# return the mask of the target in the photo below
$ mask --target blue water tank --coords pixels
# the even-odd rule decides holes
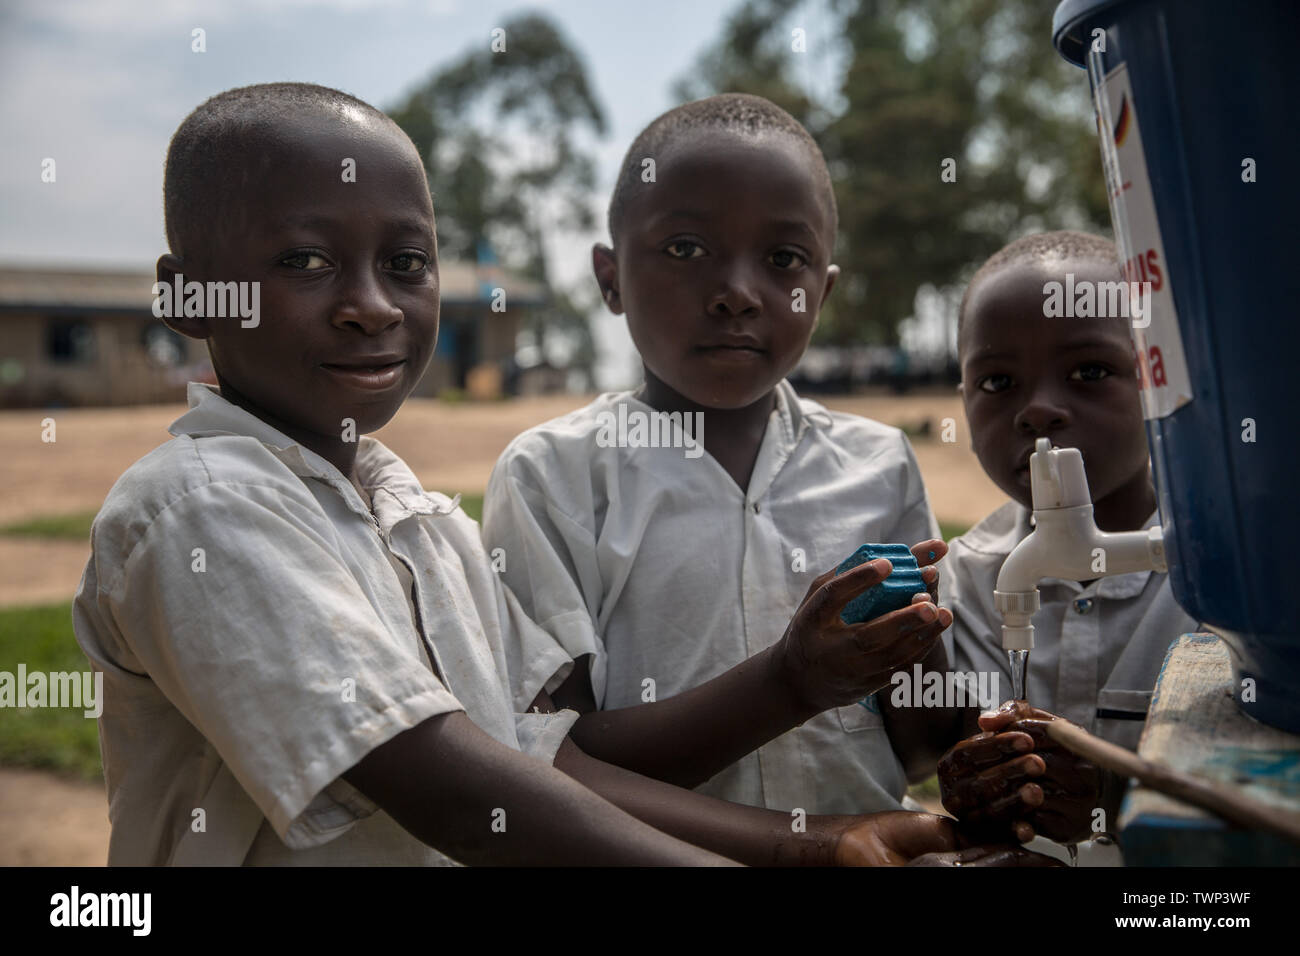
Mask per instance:
[[[1232,651],[1235,695],[1248,715],[1300,733],[1300,455],[1300,368],[1300,240],[1300,60],[1300,2],[1286,0],[1064,0],[1054,13],[1054,44],[1065,58],[1088,69],[1096,106],[1115,231],[1128,278],[1154,288],[1149,316],[1133,320],[1151,449],[1174,594],[1185,610],[1221,635]]]

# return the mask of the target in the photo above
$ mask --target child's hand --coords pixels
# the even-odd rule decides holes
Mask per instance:
[[[1007,701],[994,713],[980,715],[980,724],[984,732],[957,744],[939,761],[938,774],[944,807],[965,823],[993,834],[1005,833],[1007,826],[1021,843],[1030,840],[1036,832],[1058,842],[1069,843],[1089,836],[1094,809],[1098,804],[1102,777],[1097,767],[1052,742],[1043,728],[1046,722],[1063,719],[1020,701]]]
[[[849,824],[842,832],[836,845],[835,862],[841,866],[1041,866],[1060,865],[1055,861],[1015,846],[970,846],[949,819],[931,814],[897,811],[869,815]]]
[[[927,585],[930,600],[938,606],[938,592],[939,570],[932,566],[947,555],[949,549],[947,544],[940,539],[931,539],[917,544],[909,549],[915,558]]]
[[[942,630],[952,622],[952,614],[932,601],[937,592],[937,571],[929,567],[922,573],[932,594],[915,596],[911,605],[867,622],[849,625],[839,615],[849,601],[885,579],[893,566],[884,558],[862,564],[836,577],[834,570],[815,578],[774,653],[783,678],[803,704],[816,712],[852,704],[889,684],[892,674],[924,659],[934,647]],[[920,551],[919,564],[933,550],[937,561],[947,550],[937,539],[916,546]]]

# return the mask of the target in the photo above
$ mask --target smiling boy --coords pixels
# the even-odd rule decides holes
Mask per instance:
[[[811,817],[796,831],[786,815],[735,807],[594,761],[565,737],[577,714],[555,711],[545,690],[562,680],[572,660],[521,608],[491,568],[474,524],[443,495],[425,492],[402,460],[364,434],[387,423],[421,377],[436,341],[439,301],[434,215],[423,166],[410,140],[384,114],[344,93],[306,84],[268,84],[227,91],[203,104],[180,125],[169,150],[164,192],[169,252],[158,261],[158,281],[259,282],[262,316],[254,327],[220,316],[172,315],[171,328],[207,342],[220,389],[190,385],[190,410],[170,428],[175,437],[132,466],[112,488],[92,529],[92,553],[73,610],[78,641],[104,680],[101,744],[112,821],[110,864],[175,864],[724,863],[723,856],[760,863],[895,863],[963,845],[947,821],[929,816]],[[844,577],[820,593],[819,615],[834,615],[848,598]]]
[[[466,861],[527,859],[526,841],[492,839],[488,813],[510,803],[513,827],[528,828],[529,805],[509,799],[511,790],[477,793],[431,775],[435,758],[470,776],[490,766],[517,775],[521,748],[549,760],[563,734],[564,717],[525,714],[526,705],[565,658],[497,592],[491,575],[448,576],[411,590],[423,567],[454,562],[477,538],[445,497],[425,494],[398,458],[360,434],[386,424],[423,373],[436,336],[439,301],[433,214],[421,164],[405,136],[379,112],[338,92],[290,83],[228,91],[198,108],[177,131],[167,157],[165,200],[169,253],[158,260],[159,283],[182,271],[192,280],[258,282],[263,320],[250,329],[231,318],[173,315],[171,328],[207,342],[221,390],[190,385],[190,411],[171,427],[175,437],[131,468],[112,489],[92,529],[92,553],[74,609],[78,641],[105,678],[107,699],[100,730],[112,825],[109,864],[232,864],[441,863],[450,855]],[[413,756],[405,772],[427,782],[428,812],[416,814],[373,767],[399,749]],[[674,860],[692,852],[644,828],[639,839]],[[552,813],[588,797],[550,791]],[[342,182],[343,159],[357,162],[357,183]],[[462,616],[433,610],[451,598],[467,609]],[[598,817],[613,809],[593,797]]]
[[[826,813],[898,808],[908,783],[889,736],[906,736],[912,716],[857,702],[918,661],[943,669],[938,633],[951,618],[929,595],[857,629],[855,678],[808,680],[817,662],[790,650],[783,634],[817,573],[836,566],[864,542],[905,542],[925,565],[945,554],[910,445],[899,430],[802,400],[785,380],[802,356],[839,271],[831,262],[837,211],[825,160],[807,131],[787,113],[762,98],[729,93],[683,105],[654,120],[628,149],[608,210],[612,245],[593,250],[594,273],[610,311],[624,315],[644,367],[645,385],[633,392],[601,396],[588,407],[526,432],[512,443],[494,469],[485,502],[484,543],[506,554],[505,578],[527,610],[581,662],[556,699],[583,712],[573,739],[606,760],[743,804]],[[601,423],[613,416],[666,414],[702,421],[705,455],[601,440]],[[870,563],[869,586],[889,573],[888,561]]]

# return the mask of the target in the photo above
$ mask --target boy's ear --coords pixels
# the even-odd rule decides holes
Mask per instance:
[[[153,288],[154,300],[154,314],[159,316],[167,327],[178,333],[203,341],[211,336],[211,326],[207,316],[185,316],[183,307],[184,295],[177,295],[176,276],[183,276],[185,266],[180,256],[169,253],[159,257],[156,268],[156,283]],[[182,289],[185,281],[182,277]]]
[[[840,266],[832,264],[827,267],[827,279],[818,308],[819,313],[832,290],[840,273]]]
[[[618,315],[623,313],[620,295],[617,288],[617,264],[615,252],[609,247],[598,242],[592,248],[592,262],[593,272],[601,291],[602,299],[612,313]]]

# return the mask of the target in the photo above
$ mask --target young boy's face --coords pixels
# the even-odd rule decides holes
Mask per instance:
[[[763,399],[796,365],[806,348],[822,304],[838,270],[829,263],[833,238],[831,212],[818,190],[807,153],[788,135],[766,135],[756,140],[718,131],[682,139],[656,158],[656,183],[642,183],[625,204],[615,263],[602,246],[595,253],[596,274],[611,310],[627,314],[630,333],[648,372],[693,403],[712,408],[742,408]]]
[[[1049,437],[1055,446],[1080,448],[1094,503],[1146,475],[1148,455],[1136,375],[1136,362],[1126,318],[1044,317],[1044,284],[1051,281],[1064,283],[1066,273],[1074,273],[1076,282],[1115,282],[1115,266],[1075,258],[1048,267],[1035,263],[1013,263],[983,279],[968,299],[963,332],[961,389],[974,449],[985,472],[1006,494],[1026,507],[1032,506],[1028,461],[1036,438]]]
[[[247,329],[236,319],[185,319],[184,323],[201,322],[224,393],[312,448],[340,441],[349,418],[357,435],[385,425],[417,383],[430,358],[438,327],[439,293],[433,213],[424,170],[411,145],[390,128],[365,115],[339,116],[311,113],[286,119],[274,135],[250,144],[241,201],[217,218],[207,254],[181,264],[188,280],[239,280],[260,282],[260,322]],[[355,162],[355,181],[344,181],[344,160]]]

